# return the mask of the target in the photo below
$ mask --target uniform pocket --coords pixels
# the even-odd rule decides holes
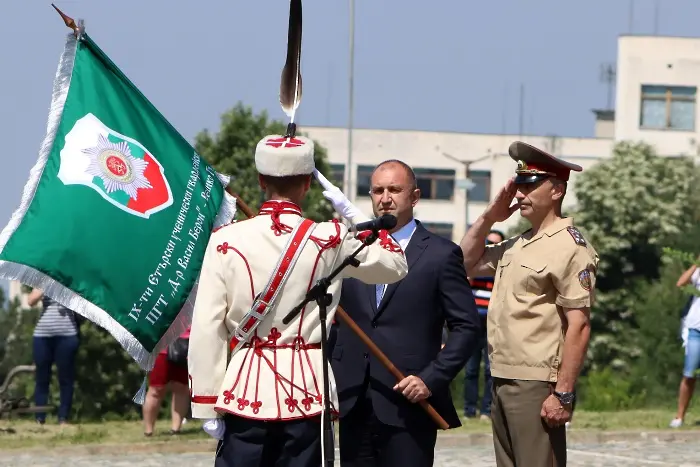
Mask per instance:
[[[519,274],[520,278],[519,283],[521,287],[519,287],[521,292],[530,295],[541,295],[546,292],[547,264],[546,262],[538,261],[532,261],[529,260],[521,262]]]

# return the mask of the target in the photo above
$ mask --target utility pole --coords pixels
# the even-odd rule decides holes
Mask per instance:
[[[354,0],[349,0],[350,4],[349,27],[349,97],[348,120],[348,152],[346,169],[347,177],[347,185],[345,188],[345,192],[350,201],[353,202],[355,197],[355,188],[353,185],[353,170],[352,153],[353,149],[352,144],[353,133],[354,103],[354,60],[355,8]]]

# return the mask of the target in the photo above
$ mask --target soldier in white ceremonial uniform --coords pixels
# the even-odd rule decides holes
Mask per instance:
[[[215,466],[281,466],[318,467],[321,463],[323,383],[321,332],[317,303],[311,302],[286,326],[282,319],[305,298],[307,292],[319,278],[326,276],[361,244],[342,222],[334,221],[315,223],[302,217],[300,206],[315,175],[324,183],[328,182],[315,170],[313,142],[303,137],[273,135],[262,139],[256,149],[255,159],[261,187],[268,197],[256,217],[228,225],[213,233],[208,244],[200,276],[190,337],[188,366],[193,418],[206,419],[205,430],[220,440],[215,461]],[[328,289],[333,298],[326,317],[329,329],[339,300],[342,277],[353,277],[370,284],[395,283],[407,274],[406,258],[399,245],[389,236],[389,240],[372,244],[358,255],[359,267],[346,267]],[[369,220],[352,205],[339,212],[352,224]],[[337,417],[338,404],[333,375],[329,364],[331,411]]]

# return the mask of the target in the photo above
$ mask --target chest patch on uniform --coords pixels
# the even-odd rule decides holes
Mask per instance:
[[[579,230],[576,227],[570,226],[566,228],[569,233],[570,233],[574,240],[576,244],[583,246],[586,246],[586,242],[583,236]]]
[[[579,271],[578,276],[580,284],[584,290],[589,291],[591,290],[591,277],[590,273],[588,269],[584,269],[584,270]]]

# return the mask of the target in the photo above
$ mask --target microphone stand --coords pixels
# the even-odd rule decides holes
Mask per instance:
[[[344,259],[342,263],[332,271],[329,275],[318,280],[316,284],[308,291],[304,300],[287,314],[283,319],[283,323],[287,324],[298,315],[305,306],[313,300],[317,303],[319,310],[319,318],[321,326],[321,349],[323,365],[323,386],[324,413],[322,421],[323,429],[323,437],[322,441],[326,459],[324,465],[328,467],[334,467],[334,453],[333,432],[330,415],[330,385],[328,373],[327,343],[327,329],[326,325],[327,313],[327,307],[332,303],[332,295],[328,293],[328,289],[333,279],[347,266],[359,267],[360,262],[355,258],[363,249],[376,241],[379,237],[377,230],[372,230],[370,234],[363,240],[361,246],[355,251]]]

